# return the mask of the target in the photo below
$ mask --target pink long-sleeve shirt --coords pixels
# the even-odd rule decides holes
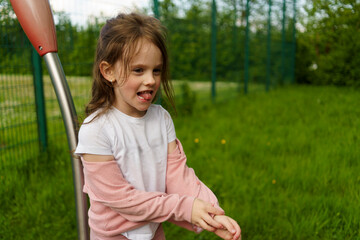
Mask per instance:
[[[84,169],[84,191],[90,197],[89,224],[93,233],[97,238],[106,240],[123,238],[122,233],[141,226],[151,222],[159,222],[170,221],[189,230],[200,231],[190,223],[193,204],[195,197],[219,206],[216,196],[197,177],[193,169],[189,168],[186,164],[186,156],[179,140],[176,140],[178,148],[172,153],[168,155],[166,178],[166,193],[158,192],[149,192],[141,191],[136,189],[124,179],[120,169],[115,161],[101,162],[92,162],[82,161]]]

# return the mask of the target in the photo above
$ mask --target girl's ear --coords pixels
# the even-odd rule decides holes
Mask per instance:
[[[115,70],[113,66],[107,62],[106,61],[102,61],[99,65],[99,68],[101,73],[106,80],[110,82],[114,82],[116,79],[115,74]]]

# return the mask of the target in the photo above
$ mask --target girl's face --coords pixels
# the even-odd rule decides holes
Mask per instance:
[[[119,60],[114,66],[109,67],[110,73],[111,71],[114,77],[110,79],[104,76],[109,81],[118,80],[114,83],[115,101],[114,106],[122,112],[133,117],[140,117],[144,116],[155,97],[161,82],[161,74],[163,61],[161,52],[157,46],[147,40],[143,40],[139,42],[137,54],[133,58],[129,65],[130,73],[128,77],[125,81],[121,81],[123,75],[121,69],[123,65]]]

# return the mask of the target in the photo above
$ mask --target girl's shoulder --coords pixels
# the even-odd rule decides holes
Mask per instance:
[[[108,120],[107,119],[106,113],[104,114],[97,115],[96,111],[95,113],[89,115],[84,121],[79,130],[78,137],[78,144],[75,154],[82,154],[87,153],[91,154],[108,155],[112,155],[111,148],[112,144],[111,139],[113,139],[113,132],[110,124],[107,124]]]
[[[109,120],[108,113],[99,114],[98,115],[99,111],[97,111],[91,114],[86,118],[85,119],[80,127],[78,135],[79,141],[80,142],[92,143],[93,142],[98,142],[99,140],[103,141],[107,141],[107,139],[112,139],[113,133],[112,125],[110,123],[109,125]]]
[[[89,115],[84,119],[83,124],[87,124],[98,121],[98,119],[104,118],[101,116],[105,114],[100,114],[101,112],[100,108],[99,110],[98,110],[94,112]]]
[[[171,116],[169,112],[164,108],[160,105],[154,104],[152,104],[150,108],[148,109],[152,111],[152,115],[154,119],[160,119],[160,122],[165,122],[166,126],[171,126],[173,125],[173,121]]]
[[[155,114],[162,115],[169,115],[168,111],[160,105],[156,104],[152,104],[149,109],[151,111]]]
[[[98,110],[86,117],[82,124],[81,123],[80,131],[83,130],[90,130],[103,129],[105,125],[106,126],[108,125],[107,122],[109,121],[108,118],[108,113],[104,113],[100,114],[101,112],[102,111]]]

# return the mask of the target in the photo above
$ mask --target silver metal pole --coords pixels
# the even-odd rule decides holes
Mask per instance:
[[[83,240],[89,240],[89,232],[87,212],[88,211],[87,202],[87,197],[82,190],[84,182],[82,165],[80,159],[74,156],[74,152],[77,145],[77,136],[78,128],[77,116],[75,108],[63,69],[57,53],[55,52],[51,52],[44,55],[43,57],[46,63],[59,104],[61,111],[67,135],[70,153],[72,162],[73,176],[75,196],[77,216],[78,234],[78,239]]]

